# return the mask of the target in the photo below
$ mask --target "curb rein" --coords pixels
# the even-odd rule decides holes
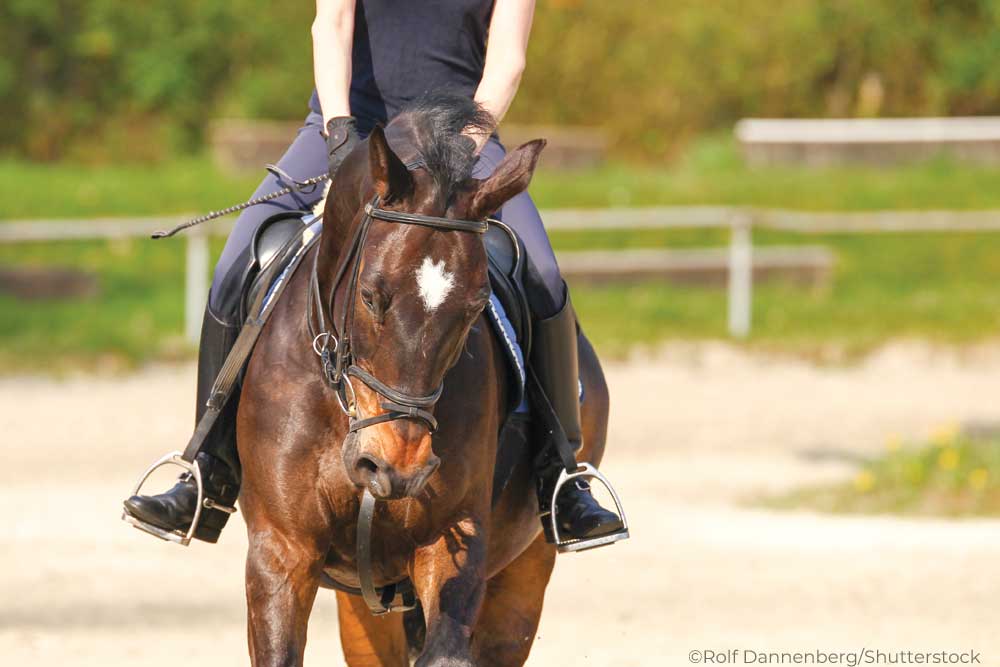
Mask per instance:
[[[408,394],[386,384],[354,363],[350,342],[353,329],[357,286],[360,274],[361,252],[365,245],[373,220],[429,227],[438,230],[483,234],[489,229],[489,221],[460,220],[387,210],[379,207],[381,199],[377,194],[364,208],[364,214],[354,234],[348,251],[341,259],[328,297],[324,300],[320,291],[318,271],[319,251],[314,255],[309,287],[306,318],[314,352],[320,357],[325,382],[335,392],[339,406],[348,418],[348,434],[378,424],[403,419],[423,422],[433,434],[439,424],[429,409],[435,405],[443,391],[443,382],[430,394],[422,396]],[[408,579],[377,589],[374,584],[371,551],[371,534],[376,502],[369,489],[365,488],[362,497],[357,530],[357,555],[360,592],[372,613],[377,615],[414,608],[416,603],[412,582]],[[360,418],[351,378],[358,380],[384,399],[379,403],[386,413],[366,418]],[[348,276],[346,298],[339,312],[339,322],[334,322],[334,296],[344,277]],[[333,587],[355,594],[359,591],[326,577],[325,581]],[[329,311],[332,328],[328,327],[324,311]],[[401,602],[395,602],[398,592]]]

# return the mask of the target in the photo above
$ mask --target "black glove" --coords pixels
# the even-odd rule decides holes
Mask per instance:
[[[332,178],[343,161],[360,140],[357,130],[355,118],[350,116],[333,117],[327,124],[325,137],[328,153],[329,174]]]

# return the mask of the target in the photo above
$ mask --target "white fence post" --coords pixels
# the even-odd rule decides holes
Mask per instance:
[[[191,345],[198,345],[203,315],[206,304],[208,288],[209,260],[209,238],[202,230],[196,228],[188,231],[186,241],[185,290],[185,338]]]
[[[729,255],[728,288],[728,327],[730,335],[736,338],[744,338],[750,333],[752,316],[752,283],[753,279],[752,238],[752,226],[750,217],[742,212],[736,212],[730,222],[731,232]]]

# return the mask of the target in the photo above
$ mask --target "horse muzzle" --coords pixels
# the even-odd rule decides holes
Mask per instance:
[[[391,500],[417,496],[422,493],[429,479],[439,467],[440,459],[433,454],[424,465],[412,472],[404,473],[376,455],[364,453],[358,455],[352,465],[347,465],[350,479],[360,488],[367,488],[378,500]]]

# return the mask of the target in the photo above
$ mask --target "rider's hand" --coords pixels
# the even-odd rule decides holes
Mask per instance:
[[[332,179],[342,162],[360,140],[357,130],[355,117],[350,116],[331,117],[326,126],[325,139],[327,144],[329,172]]]
[[[473,151],[474,155],[478,155],[489,140],[491,135],[488,133],[480,131],[463,131],[462,135],[473,143]]]

